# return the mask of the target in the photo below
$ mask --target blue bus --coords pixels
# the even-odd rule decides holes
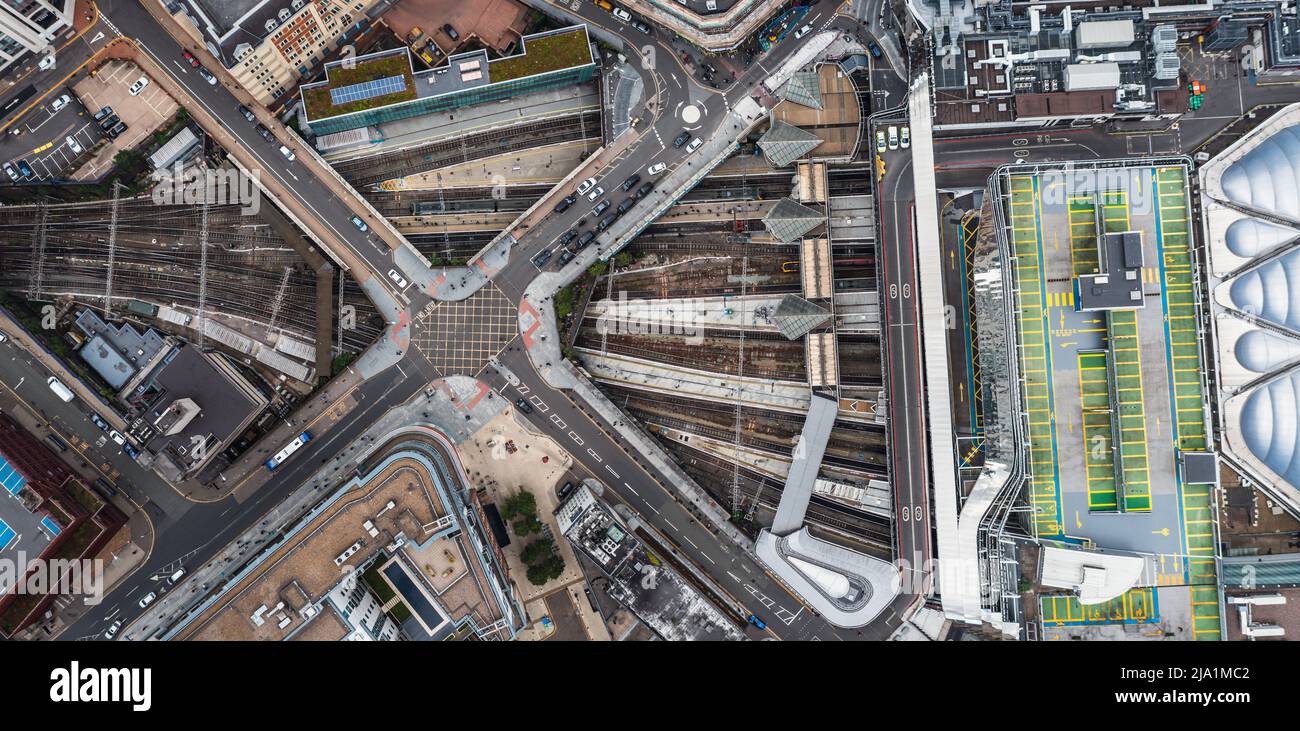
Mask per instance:
[[[270,459],[265,464],[268,469],[272,471],[282,464],[286,459],[312,439],[309,432],[304,432],[293,440],[284,448],[278,452]]]

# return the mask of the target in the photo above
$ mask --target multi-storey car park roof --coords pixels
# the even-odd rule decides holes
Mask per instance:
[[[522,37],[518,55],[492,60],[484,49],[450,56],[446,65],[425,71],[414,71],[407,47],[326,64],[326,80],[303,85],[300,92],[307,123],[318,135],[360,128],[398,119],[504,99],[520,93],[589,81],[596,68],[585,24]]]
[[[1218,358],[1218,402],[1224,433],[1223,448],[1230,461],[1265,487],[1272,496],[1295,512],[1300,512],[1300,348],[1300,188],[1300,104],[1282,110],[1200,168],[1213,309],[1218,316],[1211,318]]]

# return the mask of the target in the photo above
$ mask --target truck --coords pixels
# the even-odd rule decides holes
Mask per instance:
[[[51,390],[64,402],[71,402],[74,398],[73,392],[56,377],[52,376],[47,379],[47,384]]]

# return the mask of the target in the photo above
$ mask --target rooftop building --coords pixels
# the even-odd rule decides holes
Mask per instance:
[[[744,639],[734,622],[711,603],[673,569],[650,551],[584,484],[573,493],[560,508],[556,516],[560,530],[573,545],[596,564],[610,579],[609,593],[663,639],[716,641]]]
[[[168,639],[201,640],[401,640],[416,641],[455,639],[510,640],[523,625],[523,615],[477,511],[466,503],[464,477],[447,446],[421,439],[397,443],[392,452],[365,475],[350,478],[292,528],[285,537],[248,562],[230,582],[169,631]]]
[[[522,93],[590,81],[596,69],[585,24],[522,37],[518,54],[491,61],[484,49],[450,56],[446,65],[418,73],[413,69],[409,48],[402,48],[326,64],[326,79],[300,87],[306,122],[317,135],[331,134],[416,116],[511,98]]]

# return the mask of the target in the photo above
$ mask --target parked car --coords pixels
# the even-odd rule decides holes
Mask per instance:
[[[5,172],[8,176],[13,182],[18,182],[20,178],[18,174],[14,169],[12,165],[5,163],[3,167]]]
[[[674,147],[679,148],[688,142],[691,138],[691,134],[687,131],[683,131],[674,139],[673,143]]]
[[[364,232],[368,231],[368,225],[358,217],[354,215],[349,219],[353,224],[359,231]]]
[[[628,22],[632,20],[631,14],[623,8],[615,7],[612,13],[614,17],[624,22]]]
[[[898,131],[898,127],[890,125],[887,130],[888,142],[888,149],[893,150],[898,149],[899,144]]]
[[[686,148],[687,154],[692,153],[696,150],[701,146],[703,142],[701,138],[695,137]]]
[[[755,626],[757,629],[762,630],[766,629],[766,624],[759,618],[755,614],[750,614],[747,618],[747,622]]]
[[[575,488],[574,484],[570,481],[566,481],[564,485],[560,489],[557,494],[558,497],[562,502]]]
[[[133,82],[129,88],[129,93],[133,96],[139,95],[150,83],[147,77],[142,76],[134,82]]]
[[[576,195],[571,194],[560,201],[554,208],[554,212],[561,213],[567,210],[576,200]]]
[[[623,215],[634,206],[636,201],[635,198],[626,198],[618,205],[617,212],[619,216]]]
[[[561,253],[559,260],[559,265],[562,267],[568,263],[574,258],[575,254],[571,251],[566,250]]]
[[[884,131],[876,131],[876,153],[882,153],[886,151],[887,147],[886,139]]]
[[[109,430],[109,436],[111,437],[112,441],[119,445],[124,445],[126,442],[125,437],[121,433],[116,430]]]
[[[113,115],[113,108],[110,106],[105,106],[94,115],[94,120],[98,122],[108,117]]]
[[[654,186],[653,182],[647,181],[640,186],[636,193],[636,197],[640,198],[644,197],[653,190]]]
[[[549,261],[553,254],[553,250],[547,249],[534,256],[532,259],[533,264],[540,269]]]
[[[882,57],[882,52],[878,44],[874,41],[870,41],[868,44],[868,49],[872,57],[878,59]]]
[[[170,575],[167,580],[167,586],[173,586],[181,580],[186,573],[185,568],[180,568]]]
[[[800,39],[807,35],[807,34],[811,32],[812,28],[811,24],[806,24],[795,33],[795,39]]]
[[[634,174],[626,179],[621,185],[621,190],[625,192],[629,190],[640,181],[640,174]]]
[[[255,124],[257,121],[255,114],[247,107],[243,105],[239,105],[238,109],[241,115],[248,121]]]
[[[617,214],[611,213],[600,220],[597,225],[597,230],[602,231],[609,227],[613,223],[617,220]]]
[[[121,121],[118,115],[113,114],[99,123],[101,130],[106,131],[111,129]]]
[[[185,60],[194,68],[198,68],[200,64],[199,60],[190,52],[188,50],[184,50],[182,55]]]
[[[595,177],[591,177],[579,183],[579,184],[576,190],[577,195],[584,195],[595,186],[597,181]]]
[[[653,36],[653,30],[649,25],[637,19],[633,19],[630,24],[637,30],[648,36]]]
[[[150,605],[157,597],[156,592],[149,592],[138,602],[138,606],[143,609]]]
[[[111,641],[115,636],[123,624],[123,620],[119,619],[112,623],[104,634],[104,638]]]
[[[83,152],[83,148],[73,136],[65,136],[65,143],[73,154],[79,154]]]
[[[570,229],[563,234],[557,239],[557,243],[561,246],[567,246],[572,240],[578,236],[577,230]]]
[[[198,74],[210,85],[217,85],[217,77],[209,71],[207,69],[200,66],[198,69]]]
[[[128,442],[127,444],[123,445],[123,452],[127,454],[131,459],[136,460],[140,457],[140,451]]]
[[[610,207],[611,203],[607,198],[592,209],[591,214],[593,217],[597,217]]]
[[[515,404],[520,411],[524,413],[532,413],[534,410],[531,404],[527,400],[520,398],[516,400]]]
[[[118,122],[113,128],[108,131],[108,134],[111,139],[115,139],[130,127],[124,122]]]
[[[90,421],[103,431],[109,431],[110,429],[109,425],[97,414],[92,413],[90,416]]]
[[[281,145],[279,148],[280,153],[285,157],[285,159],[291,162],[296,159],[296,155],[287,146]]]
[[[661,163],[656,163],[647,168],[647,174],[652,175],[656,175],[662,173],[667,167],[665,163],[659,162]]]
[[[57,112],[69,105],[71,102],[71,96],[64,94],[54,100],[51,105],[51,109],[53,112]]]
[[[910,147],[910,128],[907,126],[902,126],[900,132],[900,141],[899,143],[901,148],[906,149]]]
[[[605,192],[602,186],[598,186],[591,190],[587,195],[588,199],[593,202],[597,200],[600,196],[604,195]]]
[[[388,274],[389,278],[400,288],[405,289],[410,283],[395,269],[389,269]]]
[[[596,236],[595,232],[587,231],[579,237],[576,243],[576,250],[580,251],[592,242]]]
[[[460,37],[459,34],[454,27],[450,24],[444,24],[441,29],[447,34],[449,38],[454,41],[458,41]]]
[[[42,58],[38,65],[38,70],[45,71],[54,68],[56,63],[56,55],[52,53]]]
[[[34,172],[28,163],[24,160],[19,159],[16,163],[18,170],[23,177],[33,177]]]
[[[256,132],[267,142],[274,142],[275,138],[268,128],[259,123],[255,128]]]

